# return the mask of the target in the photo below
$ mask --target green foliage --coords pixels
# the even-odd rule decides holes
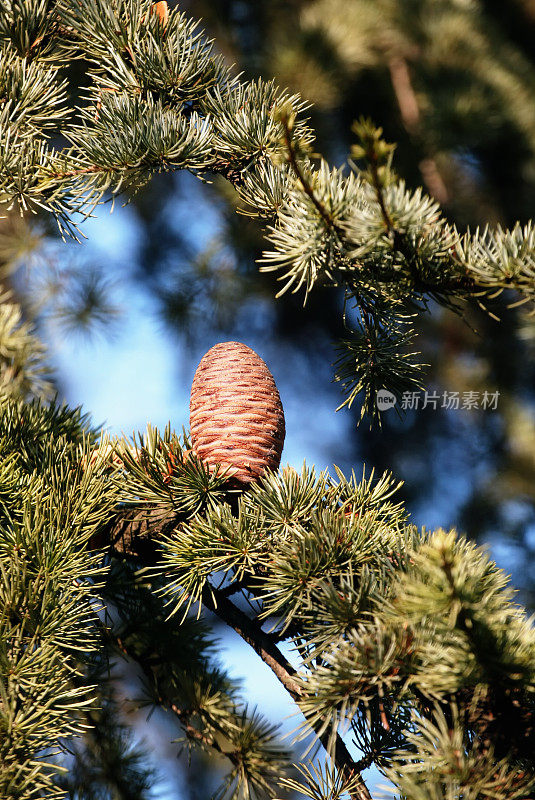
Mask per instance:
[[[96,124],[93,109],[86,110],[82,117],[82,123],[69,132],[69,137],[76,147],[76,171],[89,171],[91,175],[77,192],[87,193],[97,203],[108,189],[116,193],[131,188],[138,188],[148,180],[154,171],[181,168],[193,170],[206,166],[206,161],[210,158],[211,142],[208,125],[194,111],[186,120],[164,106],[161,101],[135,97],[107,95],[100,105]]]
[[[317,171],[308,170],[303,175],[313,194],[306,193],[297,182],[286,195],[285,201],[278,210],[277,223],[272,227],[269,239],[275,250],[265,252],[263,259],[265,271],[286,269],[280,279],[286,281],[280,294],[291,288],[297,292],[303,287],[307,294],[318,280],[335,282],[334,268],[345,266],[345,251],[341,237],[341,230],[351,217],[359,213],[360,199],[355,179],[351,175],[348,179],[340,170],[331,170],[324,161]],[[324,213],[318,213],[317,203]]]
[[[2,116],[6,122],[24,132],[38,135],[44,131],[56,127],[58,119],[68,116],[68,110],[65,106],[66,98],[66,83],[58,80],[57,70],[44,70],[39,64],[23,59],[19,59],[4,42],[1,49],[0,74],[0,92],[3,99]]]
[[[258,79],[247,84],[235,81],[219,86],[206,95],[203,106],[214,128],[216,150],[220,157],[233,162],[242,163],[243,167],[253,167],[255,172],[257,166],[283,160],[285,149],[282,141],[281,114],[289,109],[296,115],[304,111],[308,106],[299,97],[280,90],[273,81],[266,82]],[[300,120],[296,123],[295,136],[301,147],[305,147],[313,142],[313,135],[304,121]]]
[[[346,398],[340,407],[347,405],[349,409],[360,396],[361,404],[361,419],[367,413],[372,423],[376,415],[380,418],[376,400],[378,391],[386,389],[394,394],[399,401],[405,391],[414,390],[422,386],[423,374],[423,365],[414,361],[417,354],[406,352],[414,338],[414,332],[393,320],[381,326],[374,327],[363,324],[357,331],[352,332],[352,338],[339,343],[338,348],[339,356],[335,364],[335,375],[334,380],[340,382]]]
[[[304,718],[301,735],[316,732],[334,759],[340,735],[349,728],[362,753],[362,769],[374,763],[387,776],[412,799],[413,784],[428,792],[466,784],[469,797],[491,784],[496,797],[505,800],[510,787],[519,793],[535,785],[531,751],[533,746],[534,632],[522,609],[515,605],[506,578],[483,551],[452,532],[420,533],[408,524],[402,507],[391,499],[396,487],[388,475],[380,479],[319,475],[305,468],[301,475],[290,469],[267,476],[240,496],[209,500],[186,520],[179,516],[161,540],[162,560],[150,572],[164,582],[158,591],[172,612],[207,606],[228,621],[228,596],[242,594],[253,608],[255,625],[269,624],[268,634],[258,627],[256,635],[290,642],[300,663],[294,679],[298,702]],[[460,714],[464,764],[452,778],[447,755],[428,757],[432,735],[440,738],[436,715]],[[331,779],[308,776],[300,790],[312,797],[343,797],[350,777],[338,768]],[[154,498],[149,474],[144,488],[138,481],[139,502],[149,504]],[[176,478],[186,469],[184,461],[176,461]],[[290,779],[283,785],[297,789],[299,783]],[[497,763],[496,772],[490,777],[490,763]],[[433,768],[433,782],[425,778]]]
[[[97,672],[95,677],[99,682],[98,708],[87,712],[88,727],[71,752],[73,757],[69,766],[68,772],[58,778],[57,782],[63,791],[68,792],[68,797],[73,800],[108,800],[110,795],[131,800],[149,800],[154,783],[154,773],[148,764],[149,756],[145,749],[133,743],[131,729],[121,721],[119,705],[101,689],[107,685],[105,677]]]
[[[218,796],[236,800],[274,796],[280,786],[317,800],[370,798],[359,774],[374,763],[407,800],[449,798],[527,798],[535,792],[534,627],[514,601],[503,573],[477,548],[452,532],[418,532],[392,497],[396,487],[389,474],[377,480],[287,469],[268,475],[247,491],[231,488],[224,473],[204,466],[189,450],[188,438],[152,429],[132,442],[100,443],[80,411],[28,399],[44,391],[42,349],[16,306],[3,303],[0,318],[1,391],[0,396],[0,690],[0,790],[4,798],[62,797],[68,784],[56,778],[63,744],[74,737],[80,770],[91,773],[91,753],[144,792],[150,776],[107,713],[114,703],[113,676],[95,675],[95,661],[123,658],[143,674],[138,705],[164,707],[176,722],[181,747],[212,754],[229,768]],[[421,382],[421,369],[407,322],[434,301],[457,310],[467,299],[490,305],[494,296],[508,289],[517,301],[533,303],[533,226],[459,233],[423,189],[412,189],[393,172],[393,148],[368,120],[356,122],[351,172],[333,168],[312,152],[314,134],[302,115],[307,105],[272,82],[235,80],[204,35],[175,8],[164,25],[146,0],[11,0],[0,9],[0,200],[3,210],[54,214],[62,231],[76,236],[76,224],[101,201],[141,187],[156,171],[188,169],[203,179],[222,174],[235,186],[245,212],[266,223],[263,268],[280,274],[284,290],[311,292],[317,283],[345,288],[348,337],[336,369],[349,405],[364,396],[363,410],[375,413],[375,393],[382,387],[397,394]],[[195,607],[198,617],[207,609],[236,630],[275,672],[304,714],[300,734],[317,736],[332,759],[327,769],[301,767],[301,779],[286,775],[290,760],[271,725],[247,708],[214,657],[215,644],[200,621],[188,615]],[[85,90],[68,94],[61,68],[76,59],[89,66]],[[382,3],[400,59],[410,38],[392,3]],[[94,755],[94,741],[82,740],[87,725],[106,730],[106,752]],[[501,80],[515,71],[501,52]],[[281,640],[291,651],[292,663],[277,648]],[[112,541],[112,553],[90,549]],[[54,149],[60,132],[70,146]],[[368,3],[367,26],[377,19]]]
[[[358,787],[357,781],[353,779],[347,780],[333,769],[318,767],[314,764],[300,766],[298,769],[300,780],[292,778],[281,780],[280,786],[300,793],[300,797],[305,797],[314,800],[345,800],[351,797],[352,793],[356,791]]]
[[[454,534],[437,531],[414,554],[410,568],[401,578],[392,612],[401,624],[401,615],[397,608],[402,608],[402,620],[424,630],[431,620],[434,642],[432,650],[422,650],[421,687],[430,696],[461,691],[465,685],[490,683],[515,692],[517,687],[534,685],[535,643],[531,622],[525,618],[523,610],[515,605],[506,577],[481,549],[463,539],[457,539]]]
[[[189,441],[185,436],[182,440],[168,425],[162,436],[153,426],[148,425],[146,435],[135,438],[131,446],[126,446],[124,442],[117,442],[116,449],[118,458],[125,463],[128,469],[126,483],[121,475],[118,483],[124,503],[137,503],[141,492],[146,503],[156,503],[163,514],[182,513],[190,514],[205,508],[207,504],[215,508],[224,496],[223,488],[226,483],[225,475],[212,472],[193,455]]]
[[[352,149],[351,173],[335,169],[311,152],[315,135],[303,117],[305,105],[298,96],[279,90],[273,82],[235,80],[205,35],[176,8],[164,25],[147,0],[82,0],[76,3],[16,2],[9,2],[0,13],[0,35],[4,55],[0,75],[0,198],[4,207],[24,212],[45,209],[55,215],[62,231],[75,235],[75,224],[107,197],[138,190],[156,172],[187,168],[204,179],[215,173],[225,175],[236,188],[246,213],[268,222],[262,269],[279,272],[283,292],[304,290],[306,296],[316,284],[341,285],[359,310],[358,328],[337,372],[350,405],[360,396],[365,414],[379,415],[374,399],[380,387],[399,395],[407,387],[421,384],[423,372],[416,353],[407,353],[407,333],[402,320],[433,300],[454,309],[469,300],[488,303],[504,289],[514,290],[513,301],[533,303],[533,234],[530,226],[460,233],[444,217],[437,202],[419,188],[412,190],[392,170],[393,146],[382,139],[382,131],[363,118],[353,126],[358,142]],[[83,59],[89,66],[89,83],[73,105],[60,72],[65,60]],[[402,54],[410,35],[388,2],[382,12],[397,32]],[[61,131],[71,145],[56,152],[50,143],[49,133]]]
[[[397,487],[390,476],[357,478],[288,469],[268,475],[248,491],[230,490],[223,475],[209,471],[187,452],[187,440],[151,429],[132,443],[103,444],[91,459],[88,448],[94,439],[78,413],[52,406],[14,404],[5,398],[2,421],[0,493],[4,589],[5,738],[1,773],[5,797],[33,797],[29,787],[47,788],[61,796],[51,768],[30,754],[53,758],[56,737],[82,734],[80,714],[100,725],[90,686],[91,664],[99,648],[138,665],[144,677],[138,705],[167,707],[181,729],[179,740],[189,751],[212,753],[231,764],[219,796],[237,798],[273,796],[289,757],[277,741],[275,729],[240,702],[235,687],[214,660],[214,644],[203,625],[186,614],[194,604],[199,614],[206,606],[279,664],[303,715],[301,736],[314,731],[334,760],[327,774],[304,772],[304,784],[289,777],[283,785],[313,798],[362,797],[358,772],[374,763],[406,796],[439,797],[440,793],[492,791],[499,800],[531,791],[535,783],[532,763],[535,643],[532,624],[515,604],[505,577],[480,549],[451,533],[417,533],[393,496]],[[104,535],[116,513],[128,516],[140,511],[155,538],[151,569],[136,573],[145,556],[132,554],[133,564],[116,562],[104,580],[102,556],[87,551],[87,542]],[[362,753],[356,773],[347,772],[337,760],[340,737],[348,728]],[[111,750],[127,772],[130,748],[119,732]],[[297,669],[286,665],[275,644],[283,639],[293,647]],[[111,609],[104,626],[95,612],[101,602]],[[93,747],[88,743],[78,751],[81,770]],[[255,617],[243,613],[232,594],[247,602]],[[460,746],[462,755],[453,774],[449,765]],[[463,745],[452,744],[452,729]]]
[[[232,764],[220,796],[265,796],[288,759],[272,728],[257,713],[249,713],[236,696],[236,688],[214,662],[214,644],[203,626],[186,619],[180,627],[167,619],[167,610],[150,585],[137,580],[129,566],[116,564],[108,575],[101,553],[87,549],[108,527],[120,500],[124,510],[136,483],[135,469],[142,469],[151,503],[157,501],[149,463],[150,449],[168,471],[167,457],[179,451],[164,451],[158,433],[149,429],[146,448],[140,442],[129,462],[133,466],[132,482],[120,484],[111,479],[115,468],[106,457],[89,457],[97,437],[79,411],[53,405],[16,403],[4,397],[0,421],[0,569],[2,573],[1,655],[2,669],[2,746],[0,756],[2,798],[37,798],[46,790],[49,796],[64,797],[63,791],[82,792],[84,779],[91,780],[94,791],[112,784],[142,788],[149,778],[123,729],[107,717],[113,705],[113,672],[93,667],[99,652],[136,662],[143,669],[144,683],[139,704],[168,706],[183,730],[182,744],[217,753]],[[171,480],[171,493],[179,484],[183,496],[189,495],[185,515],[200,508],[195,501],[196,485],[188,491],[188,481],[208,479],[208,490],[217,495],[218,482],[196,464],[192,473]],[[55,773],[70,761],[59,758],[60,743],[72,741],[76,756],[73,776],[55,780]],[[106,777],[105,763],[114,765],[115,778]],[[103,609],[110,604],[111,614],[102,625]],[[128,452],[123,447],[121,463],[128,461]],[[179,440],[167,433],[168,444]],[[177,461],[169,462],[174,473]]]
[[[116,500],[116,494],[97,469],[81,470],[80,457],[90,448],[91,434],[85,430],[79,412],[53,406],[46,408],[36,403],[27,406],[2,398],[0,410],[0,450],[1,456],[0,495],[0,562],[1,580],[0,648],[2,707],[0,714],[0,782],[2,798],[38,798],[46,790],[49,797],[61,795],[53,785],[53,766],[49,763],[57,751],[59,738],[82,732],[84,710],[92,701],[92,690],[85,680],[84,661],[98,644],[94,584],[101,576],[100,559],[87,550],[88,540],[105,521]]]
[[[429,719],[415,718],[413,730],[407,735],[408,743],[414,747],[414,754],[398,753],[387,774],[399,789],[403,800],[456,800],[460,797],[471,799],[500,797],[521,800],[533,794],[534,780],[532,773],[512,770],[508,759],[498,757],[492,745],[477,742],[471,746],[467,743],[466,724],[456,706],[452,705],[446,709],[437,708]]]
[[[190,759],[198,752],[218,755],[220,761],[231,764],[218,792],[220,798],[266,796],[288,761],[288,755],[277,739],[275,726],[269,724],[255,711],[250,712],[239,700],[237,684],[230,679],[217,661],[217,643],[204,623],[189,617],[184,619],[180,625],[168,617],[166,606],[157,593],[160,582],[149,584],[127,564],[114,564],[104,588],[103,596],[114,609],[113,619],[108,620],[109,645],[120,642],[122,656],[140,666],[143,674],[143,684],[137,701],[141,707],[163,706],[172,712],[180,730],[177,741],[188,753]]]
[[[14,398],[28,398],[34,395],[41,396],[51,395],[51,386],[48,380],[49,370],[45,361],[45,349],[34,333],[30,324],[23,322],[20,307],[16,304],[9,301],[9,296],[4,295],[0,300],[0,395],[9,395]]]

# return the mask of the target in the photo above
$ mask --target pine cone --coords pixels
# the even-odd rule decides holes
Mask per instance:
[[[256,481],[266,469],[278,469],[285,437],[284,413],[275,381],[264,361],[250,348],[240,342],[227,342],[215,345],[203,357],[195,374],[191,391],[190,418],[192,445],[195,455],[208,465],[220,464],[224,469],[229,468],[229,476],[240,483],[248,483]]]
[[[164,27],[167,25],[168,20],[169,16],[168,3],[165,1],[161,2],[156,2],[152,4],[151,9],[151,13],[156,14]]]

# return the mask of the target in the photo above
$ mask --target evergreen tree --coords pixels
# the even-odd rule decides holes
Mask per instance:
[[[181,1],[180,7],[201,18],[221,51],[248,77],[273,78],[314,103],[307,113],[318,137],[314,148],[334,164],[344,160],[351,143],[351,121],[362,112],[381,124],[389,141],[396,141],[395,164],[410,188],[423,183],[419,164],[431,154],[449,196],[443,208],[449,220],[460,227],[529,220],[534,202],[533,140],[515,109],[521,96],[526,110],[533,105],[533,17],[528,4],[518,0],[505,4],[477,1],[460,4],[457,0],[380,3],[327,0],[323,3],[240,0],[196,0],[195,5]],[[401,422],[393,412],[384,416],[382,431],[349,423],[360,411],[340,412],[337,425],[345,429],[343,451],[334,432],[321,438],[326,461],[343,462],[346,471],[360,459],[382,471],[391,468],[404,482],[402,496],[420,524],[433,518],[443,525],[453,522],[478,542],[491,542],[504,554],[525,602],[533,609],[535,590],[531,569],[531,529],[534,523],[535,451],[533,324],[524,314],[508,311],[506,298],[492,302],[499,322],[475,306],[463,308],[463,318],[432,303],[431,314],[414,319],[423,361],[430,363],[426,387],[432,392],[500,391],[497,411],[460,413],[439,406],[409,412]],[[267,338],[273,365],[295,359],[303,373],[284,372],[284,391],[304,395],[314,391],[319,370],[328,378],[333,342],[345,336],[339,314],[343,289],[318,286],[303,306],[299,294],[287,294],[271,303],[271,273],[261,274],[254,265],[263,248],[259,225],[235,213],[235,194],[224,179],[193,193],[217,225],[209,239],[190,236],[189,219],[194,181],[181,173],[157,178],[136,197],[133,209],[144,233],[134,268],[143,288],[154,295],[168,331],[179,336],[185,367],[192,370],[205,342],[243,338],[248,327],[257,344]],[[418,105],[419,126],[415,136],[405,128],[389,64],[389,40],[406,60],[406,96]],[[322,404],[338,406],[337,388],[324,382]],[[455,463],[459,481],[449,481],[447,463]]]
[[[44,393],[42,348],[12,302],[1,326],[0,523],[2,687],[0,765],[1,797],[146,797],[151,775],[115,711],[113,668],[119,653],[143,675],[144,703],[165,707],[180,727],[183,747],[211,753],[226,767],[220,797],[283,797],[294,790],[309,798],[370,798],[363,774],[374,763],[406,799],[531,798],[535,789],[533,711],[535,636],[504,575],[482,551],[453,532],[415,530],[396,498],[393,478],[282,470],[243,490],[192,456],[187,437],[151,429],[133,442],[100,440],[81,412],[35,397]],[[363,414],[375,415],[378,388],[400,395],[425,380],[425,370],[412,350],[412,322],[433,301],[455,310],[472,301],[489,308],[501,292],[529,308],[535,298],[533,225],[459,232],[423,190],[410,191],[393,170],[394,149],[367,119],[356,123],[351,172],[331,168],[313,153],[314,133],[303,117],[305,103],[269,82],[236,80],[196,26],[166,4],[129,0],[9,0],[0,11],[0,197],[6,212],[44,212],[54,217],[65,235],[77,236],[78,224],[106,197],[137,190],[158,171],[187,169],[204,180],[217,173],[233,184],[245,213],[260,220],[267,242],[262,268],[279,273],[285,291],[312,292],[317,283],[343,287],[351,326],[341,346],[336,375],[350,404],[360,401]],[[215,658],[213,640],[199,618],[206,610],[237,632],[272,670],[304,715],[303,734],[313,733],[328,755],[323,766],[293,763],[271,726],[246,704]],[[63,64],[79,59],[88,69],[83,92],[65,84]],[[292,644],[292,663],[281,651],[282,642]],[[60,132],[66,145],[50,143]]]

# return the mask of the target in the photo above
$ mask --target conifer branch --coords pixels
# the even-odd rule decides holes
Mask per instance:
[[[298,701],[301,695],[301,688],[295,679],[296,671],[277,647],[270,636],[261,629],[262,628],[236,606],[220,591],[211,586],[204,589],[202,600],[204,605],[238,633],[241,638],[250,645],[270,668],[289,693],[294,701]]]
[[[192,711],[179,707],[176,703],[160,694],[157,699],[161,706],[170,710],[176,717],[184,733],[189,740],[210,749],[227,758],[234,765],[239,764],[239,755],[236,751],[224,749],[214,736],[209,735],[195,727],[191,721]],[[114,636],[113,640],[117,647],[127,658],[132,660],[141,670],[150,683],[154,683],[154,674],[152,669],[146,661],[138,655],[132,653],[120,636]],[[109,640],[110,632],[102,626],[101,629]]]
[[[296,703],[301,699],[302,691],[300,684],[295,680],[297,672],[268,635],[243,612],[218,590],[207,586],[203,592],[203,604],[240,635],[243,640],[247,642],[274,673]],[[352,758],[342,738],[337,733],[334,755],[336,766],[347,780],[355,780],[360,772],[359,765]],[[371,796],[363,779],[360,777],[359,786],[351,795],[351,800],[371,800]],[[322,744],[327,750],[329,734],[320,732],[320,725],[316,725],[315,729]]]
[[[372,184],[375,190],[376,196],[381,212],[382,217],[387,231],[395,239],[399,234],[396,230],[394,224],[386,207],[382,184],[379,178],[378,159],[377,153],[375,148],[371,145],[366,154],[370,167],[370,172],[372,180]]]
[[[302,168],[296,152],[293,140],[292,131],[287,114],[283,113],[280,117],[284,132],[284,139],[287,151],[288,160],[301,185],[303,190],[310,199],[328,228],[335,230],[339,233],[342,233],[336,224],[334,219],[316,195]]]
[[[202,591],[202,604],[236,632],[259,656],[272,671],[285,688],[293,700],[298,703],[302,696],[302,688],[296,679],[297,671],[290,663],[276,645],[274,639],[261,628],[260,624],[253,620],[230,601],[228,590],[206,585]],[[122,557],[131,557],[147,566],[153,566],[158,560],[157,538],[159,534],[151,530],[151,516],[146,511],[137,515],[123,518],[118,517],[114,524],[112,536],[119,548],[118,554]],[[334,752],[334,762],[347,779],[356,780],[362,768],[351,756],[342,738],[337,734]],[[371,796],[362,778],[360,778],[360,786],[352,796],[352,800],[371,800]],[[157,515],[152,517],[156,522],[160,531],[171,528],[176,524],[176,518],[172,517],[163,518]],[[316,723],[315,729],[322,744],[327,748],[329,741],[329,733],[320,731],[321,725]],[[202,738],[196,733],[189,732],[200,742]]]
[[[308,156],[315,134],[300,114],[306,106],[299,97],[280,91],[272,81],[235,81],[208,39],[177,8],[168,13],[165,3],[150,4],[144,0],[80,0],[74,4],[61,1],[50,16],[36,1],[23,20],[17,20],[12,3],[0,13],[0,29],[6,32],[21,24],[25,54],[38,53],[28,64],[6,36],[3,46],[7,57],[0,68],[3,116],[0,125],[0,186],[3,202],[23,211],[44,210],[54,215],[63,232],[76,237],[76,219],[86,217],[107,196],[141,188],[156,171],[188,170],[201,177],[220,172],[237,189],[244,213],[271,222],[265,234],[271,248],[263,255],[264,270],[282,271],[283,291],[311,291],[315,284],[342,285],[352,296],[367,300],[369,315],[363,317],[368,336],[381,341],[385,312],[426,310],[429,298],[457,311],[461,302],[494,297],[506,288],[517,292],[521,301],[534,302],[534,226],[459,234],[445,219],[439,207],[420,189],[410,190],[392,173],[384,183],[373,147],[367,175],[358,169],[351,176],[322,162],[316,169]],[[392,324],[392,334],[368,371],[358,362],[349,379],[367,411],[377,384],[396,393],[401,347],[391,348],[392,341],[402,341],[402,327]],[[406,57],[393,51],[385,55],[403,123],[409,135],[421,139],[421,114]],[[74,115],[74,104],[59,76],[66,59],[84,58],[91,64],[89,102]],[[447,193],[431,155],[420,163],[423,180],[433,194],[445,202]],[[56,152],[50,145],[50,131],[61,129],[71,146]],[[368,124],[368,133],[382,155],[392,147],[381,141],[381,131]],[[420,373],[420,367],[409,354],[407,364]]]

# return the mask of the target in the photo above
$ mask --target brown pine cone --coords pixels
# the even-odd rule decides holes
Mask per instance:
[[[193,452],[208,465],[220,464],[236,482],[248,484],[257,480],[266,469],[278,469],[285,437],[284,413],[275,381],[264,361],[250,348],[240,342],[227,342],[215,345],[203,357],[195,374],[191,391],[190,420]]]

